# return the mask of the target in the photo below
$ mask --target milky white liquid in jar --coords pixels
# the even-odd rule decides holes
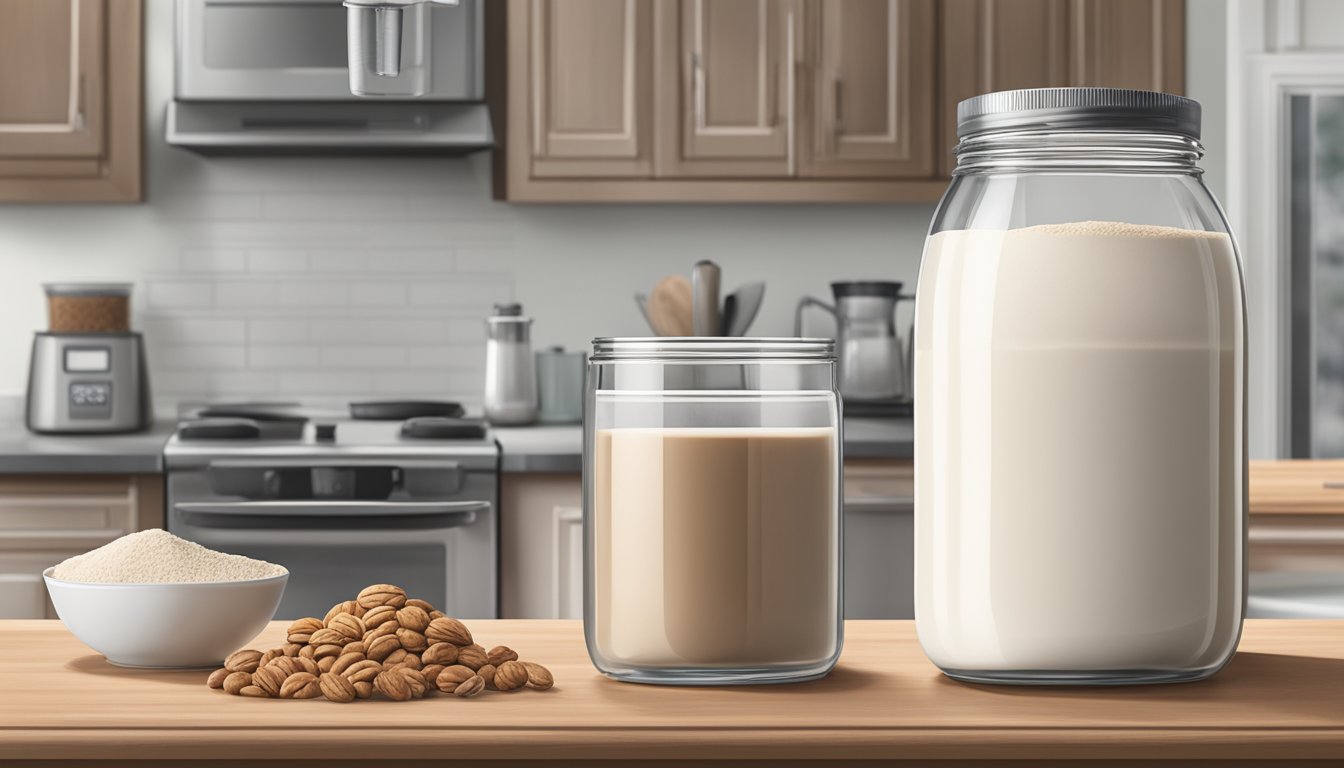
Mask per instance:
[[[916,608],[919,639],[929,658],[953,677],[990,682],[1140,682],[1193,679],[1212,673],[1229,658],[1239,636],[1243,601],[1243,325],[1239,276],[1229,236],[1215,232],[1091,221],[1003,230],[950,230],[934,233],[927,242],[916,304]]]

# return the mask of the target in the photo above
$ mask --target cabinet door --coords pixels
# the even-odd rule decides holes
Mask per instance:
[[[932,0],[818,0],[808,6],[807,28],[812,62],[806,111],[809,115],[803,145],[801,175],[823,177],[931,177],[934,173],[935,101],[935,9]]]
[[[657,108],[658,176],[742,177],[795,175],[794,150],[797,108],[793,66],[801,21],[796,0],[680,0],[659,5],[656,25],[661,55],[657,63],[659,100]]]
[[[1181,93],[1184,89],[1184,0],[1072,0],[1073,52],[1071,59],[1071,84],[1140,89]]]
[[[532,159],[531,174],[535,177],[638,177],[651,175],[651,9],[648,0],[531,0],[526,7],[526,27],[531,44],[509,63],[529,67]]]
[[[140,199],[141,51],[140,0],[8,0],[0,5],[0,201],[131,201]]]
[[[909,460],[846,460],[844,472],[844,583],[845,617],[849,619],[913,619],[914,613],[913,469]]]
[[[582,488],[580,474],[525,473],[502,474],[500,497],[500,574],[501,618],[578,618],[582,616],[583,594]]]

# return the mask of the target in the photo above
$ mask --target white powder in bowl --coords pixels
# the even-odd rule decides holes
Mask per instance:
[[[56,566],[51,574],[54,578],[66,581],[89,583],[153,584],[243,581],[279,576],[288,572],[285,567],[241,556],[217,552],[159,529],[150,529],[124,536],[90,552],[69,558]]]

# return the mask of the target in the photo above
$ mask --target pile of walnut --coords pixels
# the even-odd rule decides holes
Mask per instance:
[[[381,583],[363,589],[355,599],[335,605],[323,619],[303,618],[289,626],[286,646],[265,651],[246,649],[235,652],[207,679],[208,686],[236,695],[270,698],[303,699],[323,697],[339,703],[371,698],[376,692],[396,702],[419,698],[435,689],[464,698],[478,695],[482,690],[513,691],[528,687],[544,690],[553,686],[553,675],[542,665],[518,660],[518,653],[501,645],[488,651],[474,642],[468,627],[422,600],[408,599],[402,588]]]

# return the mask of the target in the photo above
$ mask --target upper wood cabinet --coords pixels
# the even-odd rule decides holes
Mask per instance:
[[[1014,88],[1068,85],[1109,85],[1181,92],[1183,85],[1184,0],[517,0],[488,5],[491,89],[503,147],[496,154],[496,198],[518,201],[932,201],[942,193],[952,166],[956,102],[979,93]]]
[[[141,200],[141,0],[4,0],[0,5],[0,202],[135,201]]]

